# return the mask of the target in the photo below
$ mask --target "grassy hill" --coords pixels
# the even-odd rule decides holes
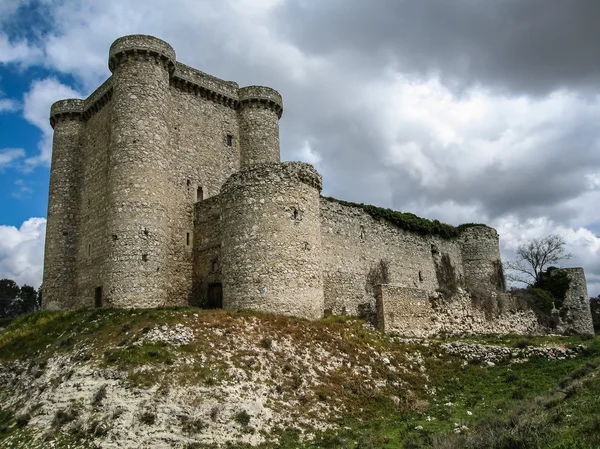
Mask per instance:
[[[17,319],[0,331],[0,448],[112,448],[147,447],[214,448],[218,447],[301,448],[498,448],[600,448],[600,337],[485,337],[438,340],[417,340],[379,334],[359,320],[332,317],[316,322],[251,312],[211,311],[185,308],[177,309],[87,310],[64,312],[40,312]]]

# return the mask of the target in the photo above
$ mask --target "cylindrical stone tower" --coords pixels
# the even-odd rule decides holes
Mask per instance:
[[[240,106],[238,112],[240,138],[241,164],[242,168],[254,164],[280,162],[279,126],[278,122],[281,117],[283,111],[281,95],[273,89],[260,86],[248,86],[238,90]]]
[[[68,99],[54,103],[51,108],[50,123],[54,130],[47,219],[44,266],[43,293],[43,309],[66,309],[76,307],[76,251],[81,194],[80,139],[84,125],[82,118],[84,100]]]
[[[565,311],[564,316],[561,316],[563,322],[563,326],[562,332],[569,334],[594,334],[594,329],[584,269],[580,267],[574,268],[562,268],[556,271],[562,272],[566,272],[570,280],[570,284],[565,296],[563,307]]]
[[[166,303],[168,276],[165,266],[168,262],[168,209],[169,187],[167,171],[169,94],[169,78],[175,67],[175,52],[169,44],[152,36],[132,35],[117,39],[110,48],[109,67],[112,72],[112,123],[108,167],[108,184],[109,206],[107,212],[108,257],[105,269],[105,281],[102,287],[103,302],[114,307],[156,307]]]
[[[505,280],[502,268],[499,245],[499,236],[495,229],[482,225],[468,227],[461,230],[461,250],[464,274],[464,279],[466,287],[483,289],[493,291],[505,291]]]
[[[322,184],[321,176],[311,165],[298,162],[288,162],[280,164],[262,164],[253,166],[232,175],[222,188],[221,194],[222,216],[222,248],[223,307],[231,309],[245,308],[315,319],[322,317],[324,308],[322,273],[320,262],[321,250],[319,196]]]

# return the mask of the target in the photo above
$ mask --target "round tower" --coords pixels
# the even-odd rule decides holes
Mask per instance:
[[[77,99],[66,99],[52,104],[50,115],[50,124],[54,130],[47,219],[44,264],[43,287],[43,309],[64,309],[76,307],[76,240],[78,236],[79,202],[81,185],[80,148],[80,139],[84,125],[82,118],[84,101]]]
[[[175,68],[175,52],[169,44],[152,36],[132,35],[117,39],[110,48],[109,67],[112,73],[112,123],[108,169],[108,184],[109,206],[107,212],[107,236],[108,254],[104,284],[101,288],[103,304],[109,304],[114,307],[156,307],[166,303],[167,284],[168,280],[165,268],[168,257],[168,176],[167,172],[169,93],[169,79]]]
[[[505,291],[505,280],[502,268],[499,245],[499,236],[495,229],[483,225],[465,227],[461,231],[460,241],[465,285],[472,288],[482,288],[486,290],[499,291]]]
[[[288,162],[280,164],[262,164],[253,166],[232,175],[222,188],[221,194],[222,214],[222,250],[223,307],[231,309],[245,308],[315,319],[322,317],[324,308],[322,273],[320,263],[321,250],[319,196],[322,184],[321,176],[311,165],[298,162]]]
[[[281,95],[273,89],[261,86],[247,86],[238,90],[240,106],[238,112],[240,136],[241,163],[242,167],[260,163],[271,163],[280,162],[279,126],[278,122],[283,112],[282,99]]]

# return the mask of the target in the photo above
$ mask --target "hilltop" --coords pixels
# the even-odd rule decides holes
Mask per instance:
[[[249,312],[179,308],[175,309],[81,310],[62,312],[39,312],[21,317],[0,330],[0,446],[7,448],[68,448],[178,447],[187,449],[227,447],[292,448],[537,448],[592,448],[600,445],[600,383],[598,379],[600,360],[600,338],[564,337],[473,337],[427,340],[409,339],[378,333],[362,321],[334,316],[318,321]]]

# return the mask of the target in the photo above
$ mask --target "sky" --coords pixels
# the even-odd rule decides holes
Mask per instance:
[[[109,44],[126,34],[151,34],[172,44],[180,62],[241,85],[265,85],[277,89],[284,98],[284,114],[280,123],[282,160],[300,160],[314,164],[324,177],[323,195],[386,207],[454,224],[484,222],[498,229],[503,259],[513,259],[516,246],[534,238],[560,233],[575,257],[562,265],[585,267],[590,296],[600,294],[600,73],[600,3],[596,0],[500,0],[496,1],[448,0],[143,0],[1,0],[0,5],[0,276],[38,287],[41,281],[52,133],[48,120],[50,104],[62,98],[84,98],[110,75],[107,64]]]

